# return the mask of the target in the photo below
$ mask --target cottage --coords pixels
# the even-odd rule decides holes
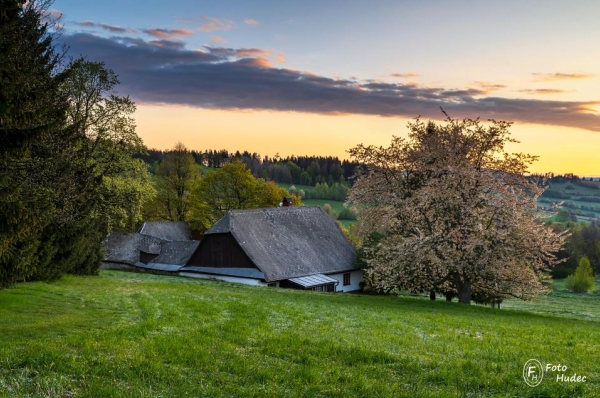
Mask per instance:
[[[299,206],[230,211],[209,230],[185,266],[180,269],[180,275],[191,277],[208,278],[255,285],[271,286],[322,291],[359,291],[363,272],[354,266],[355,251],[338,226],[321,208]]]
[[[363,272],[354,266],[355,251],[343,234],[336,222],[318,207],[286,207],[230,211],[213,226],[200,241],[192,240],[189,226],[183,222],[145,222],[137,233],[112,233],[104,241],[106,252],[103,268],[129,270],[218,280],[262,286],[302,289],[329,292],[359,290]]]
[[[158,273],[177,275],[180,268],[185,265],[198,246],[199,241],[191,240],[191,230],[186,222],[147,222],[142,225],[137,233],[128,233],[116,232],[109,235],[104,242],[106,253],[103,268],[108,269],[120,269]]]

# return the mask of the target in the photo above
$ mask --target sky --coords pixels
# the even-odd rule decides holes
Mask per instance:
[[[393,136],[407,136],[407,123],[416,118],[443,121],[442,107],[451,117],[505,120],[514,122],[510,130],[520,144],[510,144],[506,150],[540,156],[529,171],[536,172],[572,173],[582,176],[600,176],[600,44],[600,1],[484,1],[399,0],[357,1],[352,0],[302,1],[209,1],[55,0],[50,10],[62,27],[61,39],[74,57],[82,55],[93,61],[102,61],[120,77],[119,95],[128,95],[137,103],[136,120],[138,134],[149,148],[170,149],[179,141],[194,150],[217,149],[248,151],[270,156],[309,155],[348,157],[347,150],[359,144],[388,146]]]

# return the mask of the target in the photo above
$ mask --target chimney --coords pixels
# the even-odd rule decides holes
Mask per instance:
[[[282,206],[284,207],[288,207],[293,206],[293,202],[291,197],[284,197],[282,202]]]

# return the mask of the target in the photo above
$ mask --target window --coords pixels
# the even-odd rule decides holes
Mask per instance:
[[[311,288],[312,291],[325,292],[327,292],[327,285],[322,285],[320,286],[316,286]]]
[[[277,287],[277,282],[273,282],[275,283],[268,283],[268,287]]]
[[[351,273],[344,273],[343,276],[343,285],[346,286],[351,285]]]

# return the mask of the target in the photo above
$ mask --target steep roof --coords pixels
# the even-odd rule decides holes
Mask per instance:
[[[176,265],[184,265],[190,258],[198,246],[199,241],[173,241],[169,242],[163,242],[160,249],[160,254],[156,258],[152,260],[152,263]]]
[[[124,263],[139,266],[140,255],[140,251],[157,255],[146,268],[151,268],[152,263],[182,266],[187,262],[198,246],[199,241],[167,241],[153,236],[137,233],[124,233],[118,232],[108,235],[103,243],[106,251],[105,261],[110,262]]]
[[[167,222],[145,222],[139,229],[138,233],[153,236],[164,240],[173,241],[187,241],[191,240],[191,230],[188,224],[183,221],[171,221]]]
[[[107,236],[103,242],[106,252],[105,261],[132,264],[139,262],[139,250],[155,254],[156,248],[159,248],[162,240],[156,237],[135,233],[129,233],[115,232]]]
[[[296,206],[247,210],[232,210],[217,222],[206,234],[231,233],[242,249],[265,276],[265,280],[268,282],[321,273],[320,274],[346,271],[354,268],[355,251],[341,231],[337,223],[319,207]]]

